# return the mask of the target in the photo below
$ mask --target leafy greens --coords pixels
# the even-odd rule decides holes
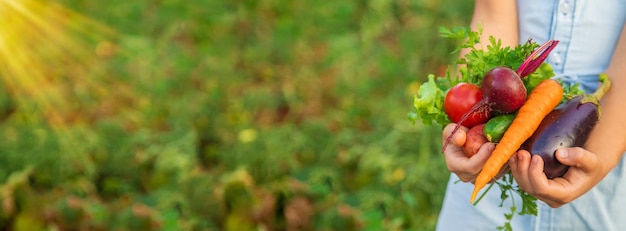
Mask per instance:
[[[466,27],[455,27],[451,29],[441,27],[439,31],[442,37],[463,41],[456,50],[451,53],[455,54],[466,48],[467,52],[463,57],[459,57],[456,62],[458,70],[448,70],[445,77],[437,77],[432,74],[428,76],[428,81],[421,85],[417,93],[414,97],[414,112],[409,113],[409,119],[415,123],[419,119],[423,124],[428,125],[435,123],[444,126],[451,122],[444,111],[443,102],[448,89],[460,82],[466,82],[480,86],[483,76],[491,69],[498,66],[505,66],[515,70],[523,63],[523,61],[540,45],[529,39],[527,42],[519,44],[514,47],[504,47],[499,39],[490,36],[489,43],[485,45],[480,43],[481,27],[474,31]],[[529,93],[538,83],[555,75],[551,66],[547,63],[542,63],[540,67],[527,77],[523,78],[523,82]],[[576,85],[572,87],[564,88],[564,95],[577,95],[581,92]]]

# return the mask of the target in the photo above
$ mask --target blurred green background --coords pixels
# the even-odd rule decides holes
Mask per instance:
[[[116,93],[113,98],[81,99],[66,102],[82,109],[71,118],[73,122],[56,128],[26,100],[16,98],[6,86],[0,90],[0,183],[0,226],[10,230],[225,230],[433,230],[449,175],[440,152],[440,127],[411,123],[407,118],[417,89],[430,73],[442,75],[453,59],[454,42],[439,37],[437,28],[468,24],[472,7],[472,1],[434,0],[328,0],[306,1],[269,0],[217,0],[195,1],[154,0],[55,0],[71,9],[114,29],[118,35],[103,44],[111,49],[98,64],[101,73],[100,86]]]

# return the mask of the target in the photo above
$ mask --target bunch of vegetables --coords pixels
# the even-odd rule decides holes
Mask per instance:
[[[544,160],[544,172],[548,178],[561,177],[567,171],[567,167],[558,162],[554,156],[556,149],[583,145],[595,124],[599,119],[599,100],[608,89],[610,85],[606,76],[601,76],[602,86],[593,94],[583,95],[577,84],[565,85],[553,79],[554,73],[550,65],[543,61],[559,41],[552,40],[540,45],[531,40],[513,47],[503,47],[500,41],[491,37],[488,44],[480,44],[480,27],[477,32],[461,26],[450,29],[444,28],[440,30],[442,36],[465,41],[456,51],[467,48],[469,53],[458,59],[457,64],[464,64],[455,72],[448,71],[445,77],[436,77],[430,74],[427,82],[423,83],[414,99],[415,112],[408,114],[413,121],[420,119],[426,126],[435,123],[442,125],[457,123],[456,127],[444,143],[442,153],[446,149],[449,142],[460,126],[469,128],[464,149],[467,156],[471,158],[485,142],[494,142],[496,146],[475,181],[471,201],[477,203],[476,196],[490,181],[500,185],[503,201],[513,193],[518,193],[522,199],[522,208],[518,213],[514,204],[510,213],[505,215],[507,222],[500,229],[510,230],[509,223],[515,213],[536,215],[536,199],[515,186],[509,172],[499,181],[496,176],[506,164],[512,155],[520,149],[528,150],[532,155],[540,155]]]

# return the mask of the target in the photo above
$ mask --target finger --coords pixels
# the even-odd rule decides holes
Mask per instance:
[[[471,174],[465,171],[466,167],[465,166],[470,159],[466,155],[461,149],[457,147],[456,149],[452,148],[448,148],[444,153],[446,165],[449,171],[456,174],[463,182],[467,182],[471,180]]]
[[[572,200],[571,195],[572,189],[569,189],[572,184],[568,179],[559,177],[554,179],[548,179],[543,171],[544,167],[544,160],[539,156],[533,156],[531,162],[529,173],[529,180],[532,185],[532,192],[529,192],[538,199],[543,201],[551,207],[553,208],[557,208],[567,203]]]
[[[528,172],[530,164],[531,154],[524,150],[520,150],[509,160],[509,164],[511,169],[512,174],[514,178],[518,184],[524,191],[528,192],[532,192],[532,186],[529,179]]]
[[[473,175],[477,175],[480,171],[491,154],[491,153],[495,147],[495,144],[487,142],[488,143],[483,144],[476,154],[469,158],[464,162],[460,166],[459,171]]]
[[[488,142],[481,145],[481,146],[477,153],[470,158],[468,160],[467,164],[471,171],[478,173],[481,170],[485,163],[491,155],[491,154],[495,148],[495,144],[493,143]]]
[[[473,181],[477,174],[478,174],[489,157],[495,146],[495,144],[489,142],[482,145],[478,152],[470,158],[466,157],[464,153],[460,156],[450,153],[446,158],[446,163],[449,170],[454,173],[464,182],[469,182]]]
[[[455,152],[448,150],[445,152],[446,158],[445,158],[448,169],[452,172],[457,173],[457,175],[473,175],[478,174],[484,163],[489,156],[491,151],[493,150],[493,145],[490,145],[490,143],[484,143],[475,155],[470,158],[460,149]]]
[[[585,172],[590,172],[597,169],[599,162],[596,155],[589,152],[579,147],[575,147],[573,148],[564,148],[557,150],[556,155],[557,160],[563,164],[569,166],[578,168]]]
[[[467,127],[461,126],[459,128],[454,135],[451,141],[453,141],[450,143],[456,145],[454,146],[459,146],[459,147],[464,145],[466,140],[466,134],[469,129]],[[451,134],[457,124],[453,123],[449,123],[444,129],[442,133],[442,142],[445,142]]]
[[[544,195],[550,192],[550,184],[548,179],[544,172],[543,173],[544,167],[544,162],[541,156],[535,155],[531,158],[530,168],[528,172],[529,182],[532,186],[533,191],[538,195]]]
[[[462,165],[468,161],[468,155],[463,151],[462,147],[465,142],[466,137],[464,129],[459,129],[452,140],[450,144],[443,153],[445,157],[446,164],[448,168],[451,172],[458,172],[463,170]],[[447,138],[451,132],[454,128],[455,124],[448,124],[444,130],[442,135],[443,143]]]

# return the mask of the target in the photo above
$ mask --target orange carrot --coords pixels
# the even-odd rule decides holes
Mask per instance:
[[[520,147],[536,130],[545,116],[553,110],[561,102],[563,91],[562,86],[555,80],[548,79],[541,82],[532,90],[528,98],[518,112],[515,118],[489,157],[475,181],[474,189],[470,201],[473,202],[478,192],[490,181],[495,177],[512,156]]]

